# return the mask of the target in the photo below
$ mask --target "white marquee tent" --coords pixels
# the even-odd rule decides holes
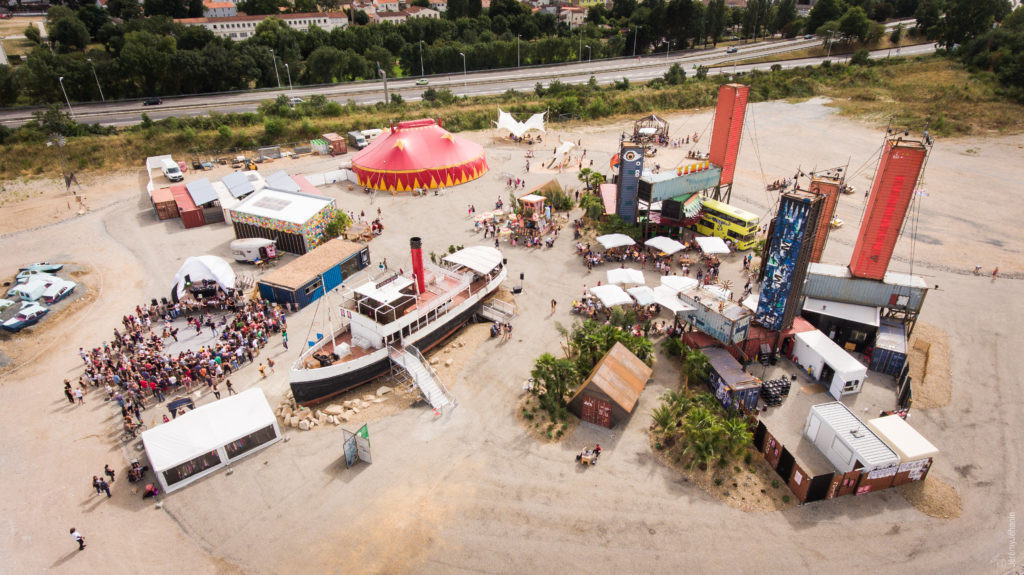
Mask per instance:
[[[602,285],[589,288],[589,292],[600,300],[605,307],[612,307],[620,305],[629,305],[633,303],[633,300],[628,293],[618,286],[612,285]]]
[[[671,255],[684,249],[684,245],[673,239],[662,236],[659,236],[648,239],[644,244],[648,246],[663,252],[668,255]]]
[[[546,132],[544,125],[544,117],[546,112],[535,114],[524,122],[516,121],[512,115],[499,109],[499,115],[497,123],[497,129],[504,131],[508,131],[517,137],[521,137],[530,130],[535,130],[541,132]]]
[[[722,238],[713,236],[695,237],[702,252],[706,254],[727,254],[731,252]]]
[[[635,244],[635,241],[627,235],[618,233],[610,234],[599,236],[595,239],[606,249],[611,249],[619,247],[630,246]]]
[[[211,255],[188,257],[173,278],[173,285],[179,298],[184,295],[186,286],[184,280],[187,275],[193,284],[205,280],[215,281],[224,291],[235,288],[235,273],[228,262],[219,257]]]
[[[254,387],[228,397],[203,405],[168,422],[143,432],[142,439],[151,466],[164,492],[169,492],[183,487],[249,454],[269,446],[281,438],[275,416],[261,388]]]
[[[639,270],[627,268],[610,269],[606,273],[608,283],[620,285],[629,284],[645,284],[645,280],[643,272]]]
[[[634,298],[639,305],[644,306],[648,306],[654,304],[656,301],[655,293],[652,289],[646,286],[636,286],[626,290],[628,294]]]
[[[656,302],[664,308],[675,314],[687,311],[693,311],[695,308],[684,303],[679,299],[677,290],[664,285],[653,287],[654,298]]]
[[[685,276],[660,276],[661,286],[666,287],[677,293],[697,287],[699,282],[696,279]]]

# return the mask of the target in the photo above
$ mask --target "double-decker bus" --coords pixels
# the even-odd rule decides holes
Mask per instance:
[[[732,242],[736,250],[740,251],[752,248],[756,242],[759,220],[758,216],[720,201],[704,198],[701,219],[691,227],[696,231],[705,235],[721,237]]]

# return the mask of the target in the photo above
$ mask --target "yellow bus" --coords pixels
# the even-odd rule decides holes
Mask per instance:
[[[739,251],[750,249],[756,243],[759,220],[758,216],[720,201],[704,198],[701,218],[693,227],[694,231],[710,236],[716,236],[732,242],[735,249]]]

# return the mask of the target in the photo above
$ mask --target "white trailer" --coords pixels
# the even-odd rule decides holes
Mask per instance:
[[[867,367],[818,330],[796,333],[790,359],[817,380],[828,386],[830,394],[838,400],[844,395],[860,392],[863,383],[867,376]]]
[[[866,472],[889,469],[894,473],[900,461],[899,456],[850,410],[842,403],[837,401],[812,406],[802,434],[829,460],[837,472],[845,474],[856,469]]]

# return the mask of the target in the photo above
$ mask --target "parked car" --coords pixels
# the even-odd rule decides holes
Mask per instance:
[[[303,103],[305,101],[301,98],[297,97],[293,97],[289,99],[289,103],[293,106],[297,104]]]
[[[63,268],[63,264],[52,264],[48,262],[38,262],[19,268],[20,271],[31,270],[37,270],[47,272],[53,272],[61,270]]]
[[[174,182],[178,182],[183,180],[184,176],[178,164],[172,160],[166,159],[162,160],[161,168],[162,172],[169,181]]]
[[[24,328],[36,324],[48,311],[48,309],[38,304],[30,304],[22,307],[22,309],[12,318],[3,323],[2,327],[7,330],[13,332],[17,332]]]
[[[726,53],[730,54],[738,52],[738,48],[735,46],[731,46],[727,48]]]
[[[56,278],[56,281],[47,286],[41,297],[44,302],[51,305],[70,295],[74,290],[77,284],[72,281]]]
[[[143,106],[149,106],[158,105],[162,104],[162,99],[158,97],[152,97],[150,98],[146,98],[143,102]]]
[[[424,86],[429,84],[429,83],[428,79],[423,78],[416,81],[416,85],[420,86]]]
[[[16,285],[7,292],[7,296],[16,297],[24,301],[35,301],[42,296],[44,292],[53,282],[52,280],[59,279],[54,276],[44,275],[31,276],[26,282]]]
[[[816,35],[812,34],[806,34],[803,38],[806,40],[814,39]]]
[[[4,299],[0,299],[0,313],[7,310],[10,307],[16,303],[14,300]]]
[[[20,271],[16,276],[16,283],[25,283],[30,278],[36,276],[46,276],[55,277],[52,273],[48,271],[44,271],[33,269]]]

